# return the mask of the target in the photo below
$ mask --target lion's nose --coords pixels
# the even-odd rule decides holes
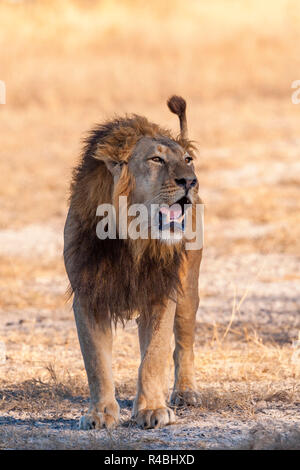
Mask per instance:
[[[181,178],[179,179],[175,178],[175,181],[177,185],[185,189],[186,191],[193,187],[197,184],[197,178]]]

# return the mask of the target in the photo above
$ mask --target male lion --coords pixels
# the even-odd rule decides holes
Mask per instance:
[[[198,306],[198,279],[202,249],[186,251],[184,233],[181,239],[171,240],[162,236],[156,239],[123,239],[118,231],[116,239],[99,239],[96,233],[97,218],[96,211],[99,204],[112,203],[118,212],[118,196],[127,196],[129,203],[143,203],[148,208],[154,203],[168,205],[159,208],[158,231],[162,235],[167,225],[171,232],[182,231],[186,205],[190,205],[194,214],[195,205],[201,202],[198,193],[198,183],[193,168],[194,148],[187,136],[186,103],[182,97],[173,96],[168,102],[169,109],[179,116],[181,131],[179,138],[174,138],[169,131],[149,122],[146,118],[135,115],[118,118],[97,126],[87,137],[81,160],[74,172],[71,188],[70,207],[64,231],[65,242],[64,255],[66,269],[74,297],[73,306],[80,344],[90,388],[90,406],[87,414],[80,419],[80,429],[112,427],[119,421],[119,406],[116,400],[112,372],[112,338],[111,323],[119,320],[123,323],[137,314],[141,359],[138,376],[137,394],[133,405],[133,416],[140,427],[151,428],[166,425],[175,422],[174,412],[166,404],[166,384],[167,366],[173,329],[176,343],[174,354],[175,368],[175,381],[171,402],[176,405],[196,403],[197,395],[195,379],[193,346],[195,329],[195,317]]]

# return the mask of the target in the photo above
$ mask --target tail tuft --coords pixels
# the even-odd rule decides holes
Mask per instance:
[[[184,114],[186,110],[186,101],[180,96],[173,95],[168,99],[167,104],[171,112],[180,116]]]

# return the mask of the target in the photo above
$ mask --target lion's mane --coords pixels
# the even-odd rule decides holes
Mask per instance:
[[[79,164],[74,171],[71,185],[70,208],[74,229],[65,254],[72,266],[72,276],[70,293],[76,293],[87,303],[89,312],[97,318],[109,314],[114,321],[120,320],[123,322],[131,318],[137,311],[142,315],[151,315],[155,306],[164,304],[168,298],[174,298],[180,287],[179,269],[185,253],[183,244],[168,245],[156,240],[151,240],[144,244],[142,255],[137,258],[136,253],[132,248],[132,241],[119,239],[113,240],[109,239],[101,240],[96,236],[96,210],[99,204],[110,203],[120,195],[126,195],[130,204],[130,195],[135,182],[126,165],[136,143],[142,136],[159,137],[168,137],[192,153],[194,148],[192,143],[179,137],[174,138],[169,131],[149,122],[146,118],[132,115],[110,121],[96,126],[87,136]],[[113,178],[105,163],[105,158],[117,162],[124,162],[120,179],[116,188],[114,189]]]

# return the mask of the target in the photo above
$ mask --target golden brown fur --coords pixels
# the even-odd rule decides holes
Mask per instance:
[[[194,211],[196,202],[200,202],[197,181],[190,160],[194,147],[187,137],[185,102],[181,97],[172,97],[168,104],[171,110],[180,116],[181,136],[175,139],[170,132],[136,115],[117,119],[97,126],[87,138],[80,163],[74,171],[71,188],[70,207],[65,227],[65,264],[74,298],[73,305],[78,334],[90,388],[90,404],[88,412],[80,420],[80,429],[89,429],[115,426],[119,419],[119,406],[116,400],[112,372],[112,339],[111,322],[120,320],[124,322],[137,312],[141,356],[137,392],[133,408],[133,416],[138,424],[145,428],[157,427],[172,423],[175,419],[174,412],[166,404],[167,385],[166,378],[171,337],[174,328],[176,346],[174,351],[175,379],[172,400],[177,406],[183,403],[194,404],[197,399],[193,359],[193,349],[195,326],[195,317],[198,305],[198,279],[201,256],[201,250],[186,252],[184,240],[168,243],[154,239],[141,240],[99,239],[96,232],[96,209],[102,203],[112,203],[117,210],[119,196],[127,196],[129,204],[142,199],[146,205],[153,200],[170,206],[188,195]]]
[[[130,204],[131,192],[135,184],[134,177],[129,173],[127,163],[133,149],[139,139],[143,136],[164,136],[177,142],[192,154],[194,147],[190,141],[172,137],[169,131],[149,122],[145,117],[135,116],[120,118],[97,126],[87,138],[81,161],[73,173],[70,203],[73,218],[76,220],[77,230],[66,250],[65,255],[76,268],[71,280],[71,292],[75,291],[86,298],[90,311],[99,316],[98,305],[103,305],[102,313],[106,314],[109,310],[112,320],[127,320],[137,311],[148,316],[155,305],[164,304],[167,298],[175,298],[176,292],[180,287],[179,270],[180,264],[185,252],[182,244],[178,245],[161,244],[159,240],[135,241],[134,246],[126,240],[98,240],[96,233],[96,210],[98,205],[105,203],[114,203],[116,209],[119,196],[127,196]],[[105,158],[124,163],[118,184],[114,188],[113,177],[104,163]]]

